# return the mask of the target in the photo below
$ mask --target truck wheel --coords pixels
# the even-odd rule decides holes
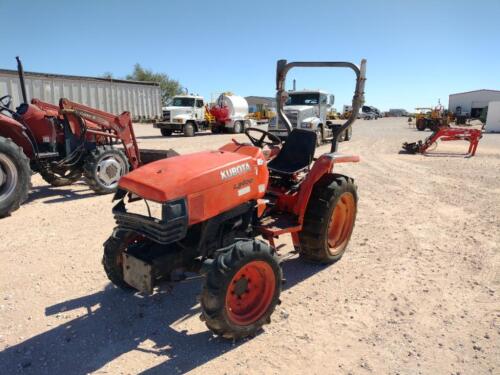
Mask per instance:
[[[195,129],[192,123],[190,122],[189,122],[184,125],[184,135],[187,137],[191,137],[195,135]]]
[[[127,159],[123,152],[119,150],[106,145],[107,146],[99,146],[88,154],[84,164],[84,178],[86,182],[92,190],[99,194],[107,194],[115,192],[118,186],[119,179],[129,171],[129,164]]]
[[[201,297],[202,317],[208,328],[218,335],[230,339],[238,339],[256,334],[264,324],[270,323],[270,317],[279,301],[281,289],[282,272],[275,252],[269,245],[261,241],[253,240],[243,240],[235,243],[213,259],[208,261],[204,265],[207,273]]]
[[[29,190],[31,186],[31,176],[30,161],[24,153],[21,147],[14,143],[11,139],[0,137],[0,217],[8,216],[12,212],[18,209],[23,202],[27,199]]]
[[[416,122],[416,126],[417,130],[422,131],[424,131],[426,128],[426,123],[425,119],[421,118],[419,118]]]
[[[122,289],[127,290],[134,289],[124,281],[123,270],[123,254],[131,245],[136,244],[140,241],[141,236],[133,232],[121,230],[113,234],[104,244],[102,263],[104,270],[109,280],[116,286]]]
[[[323,143],[323,132],[321,128],[319,128],[316,132],[316,146],[318,147],[322,145]]]
[[[45,181],[51,185],[57,187],[70,185],[74,183],[79,180],[82,176],[83,171],[79,168],[71,170],[57,172],[53,170],[50,166],[45,166],[40,169],[40,174]]]
[[[340,259],[345,251],[354,227],[357,209],[357,188],[352,179],[342,175],[330,174],[322,177],[315,185],[309,200],[304,218],[304,225],[302,230],[299,234],[301,249],[300,256],[307,260],[322,263],[332,263]]]
[[[164,128],[160,129],[161,131],[162,136],[171,136],[172,134],[172,130],[168,129],[162,129]]]
[[[350,128],[346,129],[344,137],[344,141],[350,141],[352,136],[352,127],[348,127]]]
[[[233,131],[234,134],[242,133],[243,131],[243,127],[242,122],[238,121],[237,120],[234,124]]]

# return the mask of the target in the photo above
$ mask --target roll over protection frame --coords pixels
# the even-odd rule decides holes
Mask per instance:
[[[341,127],[333,131],[333,135],[331,148],[331,152],[337,152],[338,137],[348,128],[353,124],[356,119],[360,109],[364,102],[364,89],[366,78],[366,59],[362,59],[359,67],[353,63],[347,62],[293,62],[287,63],[287,60],[278,60],[277,64],[276,85],[276,96],[278,119],[284,123],[289,134],[292,130],[292,126],[283,109],[286,98],[285,82],[288,71],[295,67],[315,67],[348,68],[353,70],[356,75],[356,86],[352,101],[352,110],[351,115]]]

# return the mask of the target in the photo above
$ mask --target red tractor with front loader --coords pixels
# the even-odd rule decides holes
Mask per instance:
[[[21,62],[17,57],[19,78],[24,102],[15,110],[10,109],[12,98],[9,94],[0,98],[0,217],[7,216],[26,200],[31,184],[31,171],[40,173],[44,180],[54,186],[70,185],[83,177],[89,187],[99,194],[103,194],[115,192],[120,178],[130,170],[138,167],[145,161],[156,160],[168,156],[168,151],[164,152],[148,150],[139,151],[133,129],[130,113],[125,112],[118,116],[63,99],[61,99],[58,106],[35,99],[28,103],[23,68]],[[122,148],[115,147],[117,143],[122,143]]]
[[[270,318],[279,300],[282,282],[282,272],[275,240],[282,235],[290,234],[296,251],[307,261],[332,264],[343,256],[354,228],[358,202],[357,188],[352,178],[334,172],[335,164],[360,161],[358,156],[337,153],[338,139],[353,123],[364,100],[365,60],[358,66],[348,62],[290,62],[279,60],[277,66],[277,93],[278,115],[290,133],[285,143],[269,132],[256,128],[245,129],[249,142],[243,143],[234,140],[218,149],[174,157],[151,163],[129,173],[120,179],[113,210],[117,226],[104,245],[103,266],[108,277],[117,287],[151,293],[159,280],[176,281],[183,272],[194,271],[205,277],[201,297],[202,319],[214,333],[225,338],[234,339],[255,335]],[[336,67],[352,69],[357,76],[351,115],[334,135],[330,151],[316,158],[316,133],[293,128],[283,109],[287,96],[284,84],[288,71],[296,67]]]

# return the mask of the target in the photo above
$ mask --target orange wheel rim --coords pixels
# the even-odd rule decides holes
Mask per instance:
[[[271,266],[266,261],[253,261],[248,263],[237,272],[231,280],[226,293],[226,308],[228,316],[235,324],[242,325],[249,325],[254,323],[262,317],[268,309],[272,302],[276,286],[276,280],[274,272]]]
[[[328,228],[328,244],[331,255],[335,255],[343,251],[346,246],[352,232],[354,226],[355,212],[356,207],[355,204],[355,200],[353,194],[349,192],[345,192],[340,196],[334,209],[333,209]]]

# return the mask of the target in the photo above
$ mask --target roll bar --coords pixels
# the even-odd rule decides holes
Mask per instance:
[[[284,123],[289,134],[292,130],[292,126],[283,109],[287,96],[285,88],[285,82],[288,71],[295,67],[321,67],[344,68],[352,69],[356,75],[356,85],[354,95],[352,101],[352,110],[351,115],[344,124],[333,133],[331,152],[335,152],[337,149],[338,139],[341,134],[355,122],[359,111],[364,102],[364,89],[366,78],[366,59],[362,59],[359,67],[353,63],[347,62],[293,62],[287,63],[287,60],[278,60],[277,64],[276,87],[277,92],[276,97],[278,117],[279,121]]]

